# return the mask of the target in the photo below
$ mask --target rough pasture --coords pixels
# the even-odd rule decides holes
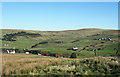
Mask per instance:
[[[118,75],[116,74],[120,73],[120,65],[117,57],[104,57],[98,56],[100,57],[86,58],[77,59],[63,58],[57,58],[41,56],[32,55],[18,54],[3,54],[2,59],[2,75],[106,75],[113,75],[111,74]]]
[[[3,30],[3,35],[10,35],[10,38],[6,38],[9,39],[11,38],[11,34],[18,34],[18,33],[23,31],[23,34],[15,36],[11,39],[15,40],[15,41],[4,40],[0,39],[2,42],[2,48],[5,49],[19,49],[16,54],[3,54],[2,58],[3,62],[2,64],[3,68],[3,75],[8,75],[12,74],[19,75],[97,75],[109,75],[116,74],[116,75],[120,73],[119,56],[120,56],[119,45],[119,35],[117,30],[112,30],[92,29],[83,29],[81,30],[59,31],[40,31],[20,30]],[[41,51],[42,56],[35,55],[30,53],[28,56],[28,54],[20,53],[18,52],[22,52],[23,50],[34,51],[32,52],[36,53],[36,51]],[[34,35],[33,34],[40,34],[42,36],[33,37],[24,34],[24,32],[30,34]],[[96,39],[101,38],[99,39],[106,38],[110,38],[113,40],[92,40],[96,38]],[[70,58],[72,53],[76,54],[75,59]],[[78,48],[78,50],[74,51],[71,49],[74,47]],[[52,53],[51,55],[54,55],[55,57],[49,55]],[[74,43],[71,42],[74,41]],[[3,36],[1,37],[4,38]],[[67,56],[65,57],[62,56]]]
[[[75,52],[71,50],[71,48],[76,47],[78,47],[77,53],[78,51],[81,54],[87,55],[86,54],[86,52],[89,53],[91,53],[91,57],[94,56],[94,52],[87,52],[88,51],[94,51],[92,50],[96,49],[100,50],[96,52],[99,53],[99,57],[101,55],[114,55],[114,48],[119,48],[117,47],[118,43],[118,31],[116,30],[110,30],[94,29],[81,29],[83,30],[79,30],[63,31],[36,31],[22,30],[3,30],[3,35],[8,34],[17,34],[21,32],[31,34],[38,34],[42,35],[38,37],[15,36],[14,40],[17,40],[13,42],[11,41],[6,41],[4,40],[2,44],[2,48],[13,48],[20,49],[22,51],[24,49],[35,50],[48,51],[56,53],[71,53]],[[95,38],[109,38],[113,39],[109,41],[105,40],[92,40]],[[4,46],[4,44],[8,44],[10,46]],[[108,47],[112,45],[115,45],[110,48]],[[104,50],[105,54],[102,54]],[[45,43],[43,42],[49,42],[47,43],[43,44]],[[70,43],[73,42],[75,43]],[[92,45],[94,46],[89,46]],[[80,55],[81,56],[82,58],[82,55]],[[7,32],[9,31],[9,33]],[[88,36],[90,37],[87,37]],[[89,47],[86,47],[87,46]],[[119,56],[119,53],[118,54]]]

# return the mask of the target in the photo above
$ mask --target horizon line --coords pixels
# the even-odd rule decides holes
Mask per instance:
[[[84,30],[84,29],[89,30],[96,30],[94,29],[99,30],[120,30],[120,29],[108,29],[96,28],[82,28],[82,29],[78,29],[72,30],[71,29],[67,30],[57,30],[60,31],[71,31],[80,30]],[[9,30],[29,30],[31,29],[6,29]],[[54,30],[43,30],[46,31],[56,31]],[[43,31],[41,30],[31,30],[33,31]],[[3,30],[7,28],[3,28],[1,29],[0,30]]]

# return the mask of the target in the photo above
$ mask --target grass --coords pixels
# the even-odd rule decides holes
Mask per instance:
[[[116,48],[118,49],[118,44],[114,44],[106,46],[106,48],[104,50],[96,52],[99,54],[97,55],[105,56],[116,55],[116,50],[113,49]],[[120,54],[120,51],[118,51],[118,54]]]
[[[94,57],[95,56],[94,52],[90,51],[80,51],[78,54],[78,58],[85,57]],[[88,53],[89,53],[89,54],[88,55]]]
[[[46,65],[57,62],[58,61],[60,61],[60,59],[51,58],[47,58],[43,56],[30,55],[20,54],[13,54],[15,55],[11,54],[12,55],[8,54],[3,54],[2,58],[3,60],[2,64],[3,70],[3,74],[8,75],[10,75],[12,73],[10,72],[15,73],[15,71],[18,75],[20,73],[24,70],[31,70],[36,67],[41,67],[41,68]]]
[[[25,49],[34,50],[49,51],[55,53],[71,53],[75,52],[77,53],[77,57],[76,59],[64,58],[58,58],[45,56],[41,56],[33,55],[31,54],[27,55],[23,53],[9,54],[3,54],[2,57],[2,67],[3,67],[2,71],[2,75],[27,75],[97,75],[95,74],[100,75],[111,74],[109,75],[115,74],[119,74],[120,72],[120,66],[119,61],[120,63],[119,54],[120,56],[120,51],[118,51],[118,58],[114,57],[116,56],[116,50],[113,49],[116,48],[118,49],[118,31],[116,30],[112,30],[92,29],[83,29],[83,30],[63,31],[40,31],[20,30],[3,30],[3,35],[11,33],[16,33],[22,31],[24,31],[28,33],[38,33],[42,35],[43,36],[38,37],[22,36],[16,36],[16,41],[10,42],[12,41],[2,41],[2,48],[16,48],[21,50]],[[86,47],[86,48],[90,49],[97,49],[101,45],[103,45],[104,46],[99,48],[105,48],[102,50],[96,51],[97,55],[96,57],[95,54],[93,51],[81,50],[82,49]],[[36,48],[32,48],[30,47],[42,41],[46,41],[49,43],[47,44],[42,44],[35,47]],[[102,38],[112,38],[112,41],[94,40],[92,39],[97,38]],[[67,50],[68,48],[72,48],[74,47],[78,47],[79,48],[77,51]],[[59,44],[55,43],[57,41],[63,41],[63,43]],[[71,42],[75,40],[80,40],[80,41],[72,43]],[[94,45],[98,47],[95,48],[90,45]],[[4,46],[4,44],[8,44],[10,46]],[[93,36],[97,34],[101,34],[97,36]],[[101,42],[106,42],[102,44],[101,43]],[[114,39],[114,43],[113,41]]]
[[[109,56],[113,54],[115,54],[113,50],[116,46],[117,49],[118,42],[113,43],[113,42],[98,40],[92,40],[95,38],[112,38],[112,40],[116,40],[117,42],[118,36],[118,31],[112,30],[93,29],[84,29],[82,30],[65,31],[52,31],[54,32],[50,31],[34,31],[24,30],[26,31],[22,30],[2,30],[3,34],[3,35],[7,33],[9,32],[7,31],[11,31],[8,33],[13,33],[17,32],[15,33],[22,31],[29,33],[39,33],[43,36],[36,37],[24,36],[16,36],[16,41],[10,42],[12,41],[2,41],[2,48],[16,48],[21,50],[26,49],[33,50],[37,50],[48,51],[56,53],[56,52],[63,53],[71,53],[75,51],[67,50],[69,48],[78,47],[79,49],[79,50],[85,47],[85,46],[89,46],[93,44],[96,44],[97,42],[97,45],[104,45],[103,49],[104,47],[105,49],[101,51],[97,51],[97,54],[102,56]],[[87,57],[92,56],[94,56],[94,53],[92,52],[85,51],[81,51],[80,54],[83,55],[83,56],[81,56],[82,58],[85,55]],[[32,48],[30,47],[40,42],[44,42],[42,41],[47,41],[48,43],[49,44],[44,44],[38,45],[34,48]],[[56,41],[63,41],[63,43],[62,44],[58,44],[54,42]],[[79,41],[74,43],[70,43],[75,40],[81,40]],[[9,46],[4,46],[4,44],[9,44]],[[92,36],[97,34],[101,34],[97,36]],[[102,44],[100,42],[106,42]],[[89,54],[90,55],[86,55],[88,52]],[[104,51],[104,55],[103,53]]]
[[[95,75],[99,74],[97,75],[114,74],[112,73],[116,74],[120,73],[120,71],[119,67],[120,67],[118,62],[118,58],[116,57],[102,57],[100,56],[96,57],[75,59],[63,58],[58,58],[48,57],[32,55],[20,54],[3,54],[2,59],[3,59],[2,66],[3,67],[2,71],[2,75]],[[116,59],[116,61],[113,60]]]

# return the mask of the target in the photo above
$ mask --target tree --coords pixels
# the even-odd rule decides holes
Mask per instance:
[[[118,50],[116,50],[116,56],[118,54]]]
[[[97,50],[95,49],[94,51],[96,57],[97,52],[96,54],[96,52]]]
[[[58,58],[59,57],[59,53],[56,53],[56,57]]]
[[[48,51],[46,52],[46,56],[49,56]]]
[[[71,58],[77,58],[76,53],[72,53],[70,57]]]

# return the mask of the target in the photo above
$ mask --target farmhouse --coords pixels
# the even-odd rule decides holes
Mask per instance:
[[[97,39],[100,40],[102,40],[102,38]]]
[[[106,40],[110,40],[109,41],[113,39],[109,38]]]
[[[73,47],[74,52],[75,51],[78,50],[78,47]]]
[[[29,52],[24,52],[27,54],[29,54]]]
[[[15,54],[15,50],[14,50],[10,53]]]
[[[8,54],[9,53],[15,54],[15,50],[6,50]]]
[[[111,41],[113,39],[109,38],[97,38],[99,39],[95,38],[92,40],[102,40]]]
[[[9,50],[6,50],[8,54],[9,52],[10,54]]]
[[[75,51],[78,50],[78,47],[72,47],[74,48],[69,48],[66,50],[71,50]]]

